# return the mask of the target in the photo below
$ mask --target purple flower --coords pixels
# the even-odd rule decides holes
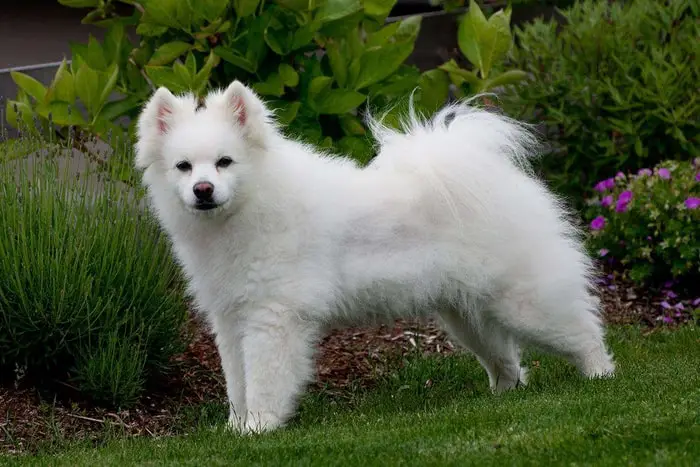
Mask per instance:
[[[630,191],[628,190],[623,192],[622,192],[619,197],[619,201],[621,201],[625,203],[627,203],[632,199],[633,195],[634,194]]]
[[[692,306],[700,306],[700,298],[697,298],[692,301]]]
[[[666,292],[666,296],[672,299],[675,298],[677,298],[677,294],[674,292],[670,290],[669,290],[667,291]]]
[[[695,177],[695,181],[699,181],[700,183],[700,172],[698,172]]]
[[[615,179],[619,180],[623,180],[627,177],[626,176],[623,172],[618,172],[615,177]]]
[[[652,174],[652,170],[647,168],[643,168],[638,171],[638,176],[651,176]]]
[[[603,180],[598,182],[594,187],[595,190],[602,193],[603,192],[607,191],[614,188],[615,186],[615,182],[614,178],[608,178],[610,179]]]
[[[675,283],[675,281],[671,280],[667,281],[663,284],[664,289],[665,288],[672,288]]]
[[[601,206],[605,207],[609,207],[613,202],[613,196],[611,195],[607,195],[601,199],[600,204]]]
[[[667,324],[673,323],[673,318],[669,316],[664,316],[662,319],[663,322]]]
[[[599,230],[603,229],[605,227],[606,221],[604,217],[602,216],[597,216],[591,223],[590,225],[591,229],[596,231]]]
[[[602,257],[606,256],[609,252],[609,251],[610,250],[603,248],[599,250],[599,255]]]
[[[671,306],[668,302],[664,300],[660,304],[661,307],[665,309],[670,309],[671,307]]]
[[[675,309],[680,310],[684,310],[685,308],[683,304],[683,303],[678,302],[674,307]]]
[[[660,178],[665,179],[669,179],[671,178],[671,174],[668,168],[659,168],[658,170],[658,174]]]
[[[685,206],[689,209],[695,209],[699,207],[700,207],[700,198],[696,197],[690,197],[685,200]]]

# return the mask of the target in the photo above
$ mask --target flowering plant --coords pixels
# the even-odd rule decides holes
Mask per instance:
[[[644,168],[633,174],[618,173],[616,177],[598,182],[593,188],[599,194],[588,202],[589,230],[589,245],[598,256],[623,265],[626,274],[632,281],[642,284],[660,284],[670,279],[689,283],[700,280],[700,157],[693,162],[677,161],[665,161],[652,169]]]

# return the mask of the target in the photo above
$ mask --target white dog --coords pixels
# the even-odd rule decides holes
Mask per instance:
[[[535,141],[522,126],[503,117],[462,104],[447,107],[426,123],[411,115],[402,134],[373,124],[374,135],[380,143],[377,156],[367,168],[360,168],[350,160],[321,154],[312,148],[281,136],[261,99],[237,80],[224,91],[211,93],[201,107],[193,96],[176,97],[163,87],[154,94],[139,117],[136,161],[157,216],[172,240],[175,252],[187,275],[190,289],[214,330],[227,384],[231,426],[244,432],[278,428],[294,413],[296,400],[313,375],[315,346],[327,327],[436,312],[455,339],[476,354],[496,392],[525,384],[525,369],[520,366],[521,344],[532,343],[568,358],[588,378],[614,374],[614,364],[604,342],[598,302],[591,289],[592,264],[559,202],[527,170],[528,147]]]

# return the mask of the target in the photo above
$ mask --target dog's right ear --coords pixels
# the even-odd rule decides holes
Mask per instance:
[[[159,155],[162,139],[171,129],[178,105],[177,99],[166,87],[160,87],[146,104],[139,118],[137,128],[137,138],[135,164],[136,168],[143,170],[150,166]]]

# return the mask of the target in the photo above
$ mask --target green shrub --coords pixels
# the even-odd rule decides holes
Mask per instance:
[[[210,0],[195,2],[176,0],[148,0],[139,4],[125,0],[58,0],[66,6],[94,8],[83,21],[107,27],[103,43],[91,37],[88,44],[72,44],[72,64],[62,64],[49,88],[20,73],[12,73],[20,91],[16,100],[7,103],[8,120],[14,125],[23,118],[26,122],[37,116],[45,127],[50,117],[54,124],[63,127],[74,125],[102,138],[109,131],[115,134],[123,130],[120,118],[127,117],[133,122],[141,106],[155,87],[165,86],[174,92],[192,91],[201,96],[210,87],[224,87],[236,78],[251,85],[276,111],[279,120],[293,134],[323,147],[333,147],[349,152],[362,162],[372,156],[372,146],[360,114],[367,104],[380,107],[408,95],[419,83],[421,71],[403,63],[412,52],[420,27],[420,17],[413,17],[388,24],[383,22],[397,0],[325,0],[314,2],[291,0]],[[447,98],[447,83],[438,89],[431,83],[424,93]],[[135,6],[132,16],[118,16],[115,9],[118,3]],[[140,42],[135,46],[125,33],[129,26],[135,26]],[[118,98],[108,100],[115,92]]]
[[[35,137],[25,136],[20,140],[0,146],[0,197],[3,201],[0,220],[0,374],[7,375],[18,368],[27,378],[52,387],[57,382],[74,386],[85,396],[110,405],[125,406],[135,401],[151,376],[167,369],[170,357],[184,348],[183,334],[186,312],[178,270],[171,257],[167,240],[140,204],[141,196],[128,185],[110,179],[103,169],[77,168],[68,144],[45,143],[46,150],[14,158],[25,142],[30,149],[38,146]]]
[[[509,114],[543,124],[547,141],[552,143],[552,153],[541,160],[542,171],[554,187],[580,203],[593,181],[611,176],[619,170],[626,171],[639,167],[654,165],[671,154],[689,160],[699,154],[697,137],[700,107],[697,90],[700,77],[697,55],[697,39],[700,35],[699,4],[694,0],[636,0],[632,2],[615,2],[584,0],[563,13],[568,25],[559,28],[557,23],[538,20],[519,29],[516,34],[517,51],[513,54],[517,66],[531,74],[532,79],[514,88],[503,101]]]
[[[653,169],[643,168],[634,175],[619,174],[615,177],[598,182],[594,189],[600,194],[591,200],[588,210],[591,231],[590,246],[602,257],[611,258],[621,263],[632,280],[642,285],[660,284],[671,279],[687,284],[698,284],[700,280],[700,167],[693,161],[664,161]]]

